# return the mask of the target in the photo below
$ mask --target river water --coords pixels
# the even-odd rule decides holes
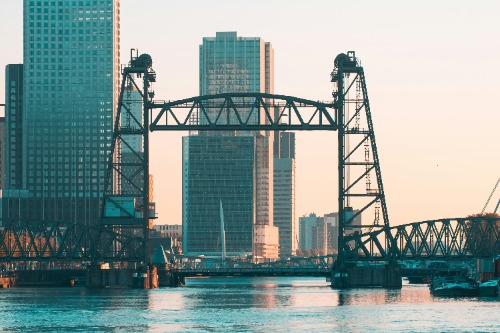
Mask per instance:
[[[91,290],[84,288],[24,288],[0,289],[0,331],[5,332],[306,332],[415,332],[500,332],[500,301],[496,298],[445,298],[431,297],[427,285],[412,285],[404,284],[402,290],[367,289],[345,290],[332,290],[323,278],[281,278],[210,278],[188,279],[183,288],[164,288],[153,290],[108,289]]]

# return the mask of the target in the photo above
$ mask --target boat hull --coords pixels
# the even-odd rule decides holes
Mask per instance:
[[[431,289],[431,293],[435,296],[440,296],[461,297],[473,297],[478,295],[478,289],[476,288],[463,288],[457,287],[455,288],[450,288],[442,289],[438,288],[434,289]]]
[[[491,296],[493,297],[498,295],[498,291],[499,287],[497,286],[488,286],[484,287],[480,286],[479,289],[479,296]]]

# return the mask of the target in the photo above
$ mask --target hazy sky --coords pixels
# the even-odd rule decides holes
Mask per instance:
[[[480,211],[500,174],[500,108],[497,96],[500,91],[500,1],[297,1],[291,0],[213,1],[121,0],[121,37],[122,63],[128,62],[130,47],[153,55],[153,68],[157,71],[156,98],[170,100],[198,95],[198,47],[204,36],[215,36],[216,31],[237,31],[240,36],[260,37],[273,44],[275,52],[275,92],[315,100],[331,100],[332,86],[328,79],[337,53],[354,50],[364,65],[390,220],[392,225],[448,217],[460,217]],[[300,132],[297,136],[296,197],[297,217],[312,212],[323,214],[337,210],[336,159],[336,133]],[[151,137],[151,171],[154,175],[154,195],[160,224],[181,224],[181,137],[187,133],[155,133]],[[0,39],[2,47],[0,65],[22,62],[22,0],[0,0]],[[4,92],[4,71],[0,73],[0,91]],[[499,190],[494,199],[496,203],[500,196]]]

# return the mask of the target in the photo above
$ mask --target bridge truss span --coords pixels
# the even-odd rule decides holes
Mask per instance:
[[[118,230],[101,230],[96,227],[85,226],[59,221],[37,220],[12,220],[10,221],[2,221],[0,228],[0,262],[88,262],[92,260],[107,261],[124,261],[139,262],[144,259],[138,255],[143,245],[144,240],[139,237],[130,237]],[[100,248],[96,248],[98,239],[101,241]]]
[[[151,108],[154,112],[151,116],[152,122],[150,126],[150,131],[176,131],[183,130],[198,131],[203,130],[212,131],[217,130],[224,131],[231,130],[235,131],[292,130],[337,130],[336,112],[333,104],[329,102],[318,102],[290,96],[261,93],[226,93],[224,94],[201,96],[176,101],[162,102],[151,102]],[[156,114],[155,110],[159,110]]]
[[[405,260],[434,260],[438,259],[449,260],[462,260],[476,258],[493,258],[500,254],[500,218],[472,217],[470,218],[457,218],[426,221],[390,227],[363,233],[354,232],[345,236],[344,253],[346,261],[382,261]]]

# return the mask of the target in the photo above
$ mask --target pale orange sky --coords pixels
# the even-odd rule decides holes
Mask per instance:
[[[240,36],[258,36],[273,44],[275,52],[275,92],[315,100],[330,100],[332,87],[328,79],[337,53],[354,50],[364,66],[391,225],[448,217],[459,217],[480,211],[500,174],[500,157],[498,145],[500,140],[500,111],[496,99],[500,86],[500,44],[498,40],[500,29],[500,1],[420,1],[411,3],[400,1],[260,1],[213,1],[121,0],[121,35],[122,63],[128,62],[129,48],[136,48],[153,56],[153,68],[157,71],[156,98],[170,100],[198,95],[198,47],[204,36],[215,36],[216,31],[237,31]],[[320,215],[337,210],[336,157],[336,133],[297,132],[297,172],[296,197],[297,217],[314,211]],[[182,216],[181,179],[181,137],[187,133],[155,133],[151,137],[150,167],[154,177],[154,195],[160,224],[180,224]],[[1,52],[0,65],[22,62],[22,0],[4,1],[0,5]],[[0,76],[0,91],[4,92],[4,73],[2,69]],[[492,201],[500,199],[500,190]]]

